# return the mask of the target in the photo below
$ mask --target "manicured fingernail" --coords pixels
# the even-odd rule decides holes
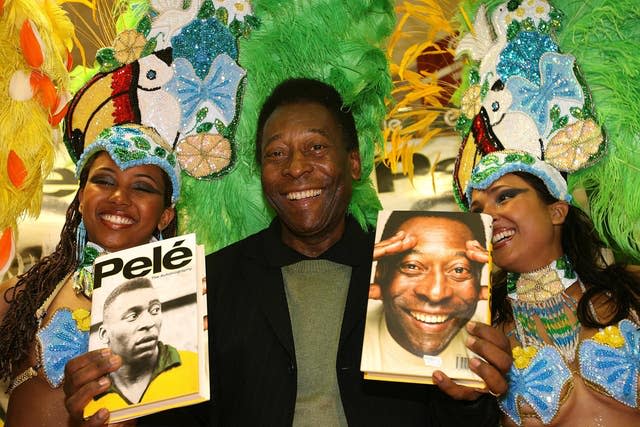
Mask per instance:
[[[473,330],[476,326],[476,323],[477,322],[469,320],[471,321],[468,321],[466,327],[467,331],[472,332]]]
[[[469,362],[469,365],[473,368],[477,368],[479,367],[481,362],[476,358],[471,358]]]
[[[106,387],[109,383],[109,379],[106,377],[101,377],[98,381],[99,386],[102,387]]]
[[[436,383],[439,383],[443,381],[443,379],[442,374],[438,371],[437,371],[432,374],[432,377]]]

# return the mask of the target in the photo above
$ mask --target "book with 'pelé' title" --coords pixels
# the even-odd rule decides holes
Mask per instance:
[[[468,335],[465,326],[470,320],[491,324],[489,305],[490,286],[492,223],[491,216],[475,213],[418,211],[383,211],[379,213],[361,363],[361,369],[367,379],[433,384],[432,373],[439,369],[457,383],[468,386],[482,388],[485,382],[469,368],[470,357],[478,357],[464,345]]]
[[[111,386],[106,392],[95,397],[85,408],[84,415],[89,417],[102,407],[110,410],[110,423],[126,420],[172,408],[198,403],[209,399],[208,349],[205,325],[206,310],[204,248],[196,243],[194,233],[151,243],[97,257],[94,266],[94,284],[89,345],[89,351],[107,347],[122,358],[123,364],[117,371],[110,374]]]

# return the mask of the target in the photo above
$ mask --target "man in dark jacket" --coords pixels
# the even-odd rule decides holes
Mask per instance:
[[[182,425],[194,424],[231,426],[260,425],[274,426],[305,425],[494,426],[498,418],[494,394],[503,393],[507,387],[504,375],[511,363],[507,340],[501,333],[485,325],[469,325],[469,348],[486,359],[471,361],[472,369],[485,380],[488,389],[479,391],[458,385],[443,375],[434,375],[438,386],[366,381],[359,369],[373,247],[373,232],[364,230],[347,212],[354,180],[360,179],[360,160],[355,126],[351,112],[344,108],[340,96],[333,88],[313,80],[299,79],[282,83],[264,104],[258,123],[257,148],[264,194],[278,215],[268,228],[207,257],[212,400],[204,404],[141,420],[142,425],[171,425],[170,418],[182,420]],[[67,387],[67,405],[73,415],[84,398],[79,390]],[[100,425],[106,421],[92,418],[83,425]]]

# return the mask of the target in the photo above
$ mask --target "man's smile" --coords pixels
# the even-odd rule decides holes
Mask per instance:
[[[319,196],[322,192],[322,189],[310,189],[308,190],[300,191],[287,193],[286,196],[288,200],[299,200],[307,198],[315,197]]]

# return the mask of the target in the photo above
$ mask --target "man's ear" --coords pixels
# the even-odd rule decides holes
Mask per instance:
[[[370,285],[368,298],[371,299],[382,300],[382,289],[380,284],[382,280],[383,276],[383,266],[379,265],[381,264],[377,262],[375,275],[374,279],[374,283],[371,283]]]
[[[352,179],[358,181],[361,177],[361,162],[359,150],[356,148],[349,151],[348,157],[350,172]]]
[[[109,340],[107,334],[107,330],[101,325],[98,330],[98,336],[100,340],[103,344],[107,345],[109,344]]]
[[[563,201],[557,201],[548,206],[553,226],[554,225],[560,225],[564,224],[567,215],[569,210],[569,204]]]
[[[380,285],[376,283],[371,283],[369,289],[369,294],[368,298],[371,299],[382,300],[382,294]]]

